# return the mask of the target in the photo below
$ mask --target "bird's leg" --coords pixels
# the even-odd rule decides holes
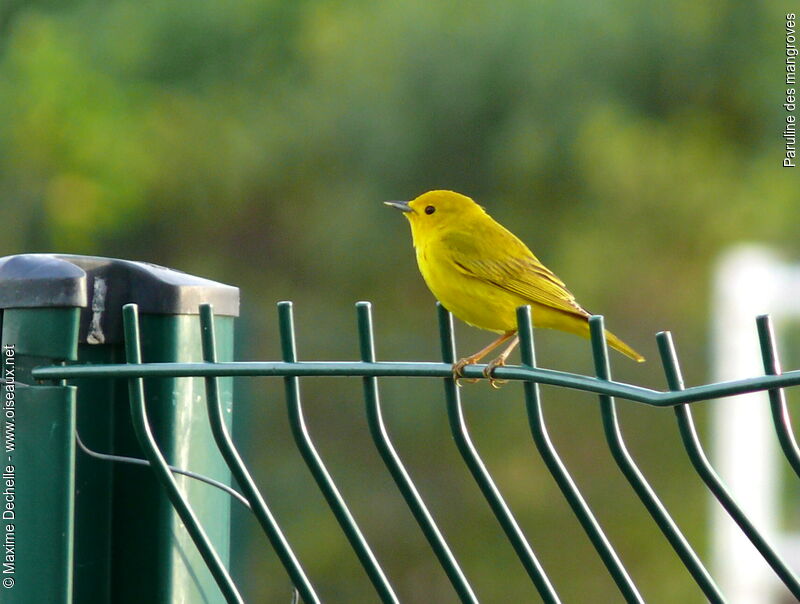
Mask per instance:
[[[500,380],[493,377],[492,374],[496,367],[504,366],[507,358],[514,349],[519,344],[519,339],[518,335],[515,335],[512,341],[500,355],[489,363],[483,372],[484,376],[489,379],[490,385],[495,389],[508,382],[505,380]]]
[[[476,363],[497,347],[515,335],[517,331],[510,331],[505,333],[485,347],[474,354],[461,359],[453,365],[453,375],[459,385],[459,380],[463,379],[463,369],[468,365]],[[472,383],[478,380],[467,380]]]

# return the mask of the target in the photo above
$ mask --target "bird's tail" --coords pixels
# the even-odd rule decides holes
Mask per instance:
[[[534,326],[543,328],[554,329],[573,333],[585,338],[590,338],[589,313],[581,309],[571,312],[550,307],[534,306]],[[607,344],[612,348],[640,363],[645,361],[644,357],[610,331],[605,331]]]
[[[607,342],[609,346],[639,363],[644,362],[645,358],[631,347],[609,331],[607,329],[605,332]]]

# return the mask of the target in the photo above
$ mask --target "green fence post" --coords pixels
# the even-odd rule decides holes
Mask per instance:
[[[213,578],[149,468],[97,460],[78,451],[75,462],[74,601],[89,604],[159,602],[224,602]],[[80,278],[73,287],[83,300],[77,333],[77,361],[95,364],[121,363],[125,361],[122,324],[122,305],[129,303],[139,304],[143,361],[147,362],[186,362],[203,360],[198,315],[200,303],[212,303],[218,311],[215,320],[220,361],[233,359],[233,321],[238,312],[238,289],[154,265],[122,260],[82,256],[34,254],[0,259],[27,264],[27,279],[34,278],[42,265],[68,266]],[[174,465],[187,468],[228,483],[231,475],[213,443],[205,412],[204,389],[201,378],[155,378],[144,381],[148,414],[153,432],[167,460]],[[126,381],[109,378],[81,378],[69,383],[77,385],[77,429],[84,443],[98,452],[143,457],[131,424]],[[223,562],[229,564],[230,500],[227,495],[183,476],[175,476]],[[232,378],[220,379],[220,393],[227,417],[231,418]],[[49,294],[57,298],[57,285],[50,285]],[[48,358],[35,364],[53,364]],[[52,601],[48,598],[24,601]]]
[[[2,375],[2,484],[2,520],[0,524],[4,555],[0,580],[0,601],[8,604],[37,602],[72,603],[73,549],[75,387],[35,384],[29,372],[36,365],[52,365],[76,358],[80,307],[87,303],[82,291],[83,273],[67,263],[54,260],[38,263],[24,257],[0,258],[0,312],[2,316],[2,336],[0,343]]]

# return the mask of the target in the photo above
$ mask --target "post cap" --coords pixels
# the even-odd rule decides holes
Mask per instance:
[[[216,315],[239,316],[239,288],[149,263],[100,257],[60,254],[22,254],[0,258],[0,309],[15,308],[82,307],[79,342],[108,343],[122,341],[121,309],[124,304],[137,303],[140,313],[161,314],[198,314],[200,303],[212,303]]]

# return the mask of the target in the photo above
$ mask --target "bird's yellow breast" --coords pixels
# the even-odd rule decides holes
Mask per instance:
[[[464,274],[451,260],[442,241],[428,241],[416,246],[416,256],[420,271],[427,285],[436,298],[451,312],[462,321],[479,328],[497,332],[506,332],[516,329],[516,307],[529,303],[523,298],[502,290],[490,283]]]

